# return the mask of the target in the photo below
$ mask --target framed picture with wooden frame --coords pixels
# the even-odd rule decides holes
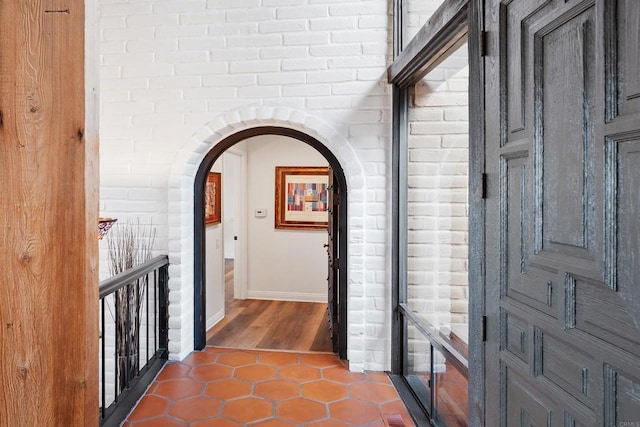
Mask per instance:
[[[221,174],[216,172],[209,172],[205,185],[204,196],[204,207],[205,225],[213,225],[221,223]]]
[[[327,167],[309,167],[277,166],[275,172],[275,229],[326,230],[328,226],[328,192],[329,180]]]

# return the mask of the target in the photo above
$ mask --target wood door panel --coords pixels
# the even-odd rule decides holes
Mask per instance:
[[[503,61],[502,84],[506,93],[506,105],[508,134],[504,142],[511,142],[511,134],[526,130],[525,119],[525,105],[527,97],[525,81],[531,71],[523,66],[526,62],[527,46],[528,41],[527,32],[527,24],[541,8],[549,4],[550,0],[517,0],[505,2],[501,7],[500,19],[501,31],[501,47],[503,58],[509,57],[511,61]]]
[[[606,364],[604,368],[605,385],[604,400],[604,427],[613,427],[625,425],[633,426],[637,425],[640,412],[640,380],[637,373],[632,375]]]
[[[530,269],[526,275],[522,275],[516,280],[510,282],[504,300],[514,300],[533,308],[551,317],[558,318],[554,295],[558,292],[554,290],[555,285],[555,281],[550,279],[553,275],[548,274],[544,271],[535,269]]]
[[[504,258],[507,264],[502,268],[507,274],[506,286],[508,291],[509,284],[517,282],[520,275],[526,273],[529,248],[527,244],[527,226],[529,222],[526,216],[528,210],[524,205],[528,199],[527,161],[528,153],[524,152],[503,157],[501,164],[501,179],[503,183],[503,189],[501,193],[502,213],[506,222],[506,232],[502,236],[502,242]]]
[[[640,328],[640,225],[637,219],[640,218],[640,176],[637,171],[640,170],[640,132],[635,132],[622,138],[618,138],[614,155],[616,159],[615,165],[616,169],[615,173],[617,186],[616,191],[617,197],[615,202],[616,218],[615,228],[617,232],[616,280],[614,288],[618,290],[620,296],[624,301],[636,327]],[[616,141],[612,138],[607,138],[611,141]],[[614,165],[608,164],[613,169]]]
[[[487,317],[485,425],[521,426],[619,426],[621,422],[640,422],[640,197],[640,2],[629,0],[568,0],[530,1],[486,0],[484,18],[488,42],[485,63],[485,165],[488,178],[486,205],[486,307]]]
[[[567,295],[566,299],[567,329],[575,328],[585,333],[635,354],[640,354],[640,330],[635,324],[634,316],[637,316],[637,311],[632,310],[618,293],[606,287],[605,283],[568,275],[567,282]],[[574,315],[576,320],[571,320]]]
[[[502,334],[501,339],[501,348],[510,353],[525,363],[529,364],[530,352],[530,340],[529,325],[527,321],[509,312],[503,308],[501,311]]]
[[[595,261],[594,245],[595,229],[589,225],[595,223],[594,212],[590,207],[594,196],[594,135],[590,121],[594,116],[594,58],[594,7],[570,19],[563,17],[535,35],[535,56],[534,63],[536,86],[541,88],[536,97],[535,162],[535,178],[537,201],[535,208],[535,226],[536,252],[549,251]]]
[[[532,218],[530,214],[532,199],[531,182],[529,168],[530,161],[527,151],[517,151],[502,156],[500,172],[501,188],[500,192],[501,202],[501,223],[505,225],[501,237],[501,252],[503,261],[501,281],[503,297],[509,297],[531,306],[552,316],[557,316],[554,306],[554,279],[558,271],[542,263],[530,263],[530,257],[533,253],[532,234]]]
[[[502,419],[501,426],[506,427],[516,426],[517,427],[551,427],[553,411],[552,406],[544,397],[538,394],[534,388],[530,387],[525,378],[517,374],[517,372],[506,366],[503,366],[504,386],[504,391],[502,395],[502,405],[505,413]]]
[[[575,398],[592,409],[595,390],[594,383],[595,377],[599,374],[596,363],[590,355],[577,346],[566,344],[564,338],[557,337],[536,327],[534,331],[535,362],[534,375],[539,375],[547,379],[560,389],[567,394],[567,398]]]
[[[521,427],[542,426],[565,427],[578,427],[595,425],[596,413],[545,377],[539,376],[538,381],[532,382],[518,367],[508,362],[500,366],[502,386],[499,421],[495,424],[504,427],[517,426]],[[601,378],[594,379],[594,383],[602,383]],[[598,401],[602,398],[597,396]]]
[[[638,47],[640,43],[640,11],[636,4],[637,0],[617,0],[611,2],[612,6],[608,11],[608,16],[605,22],[605,29],[607,48],[607,89],[607,118],[611,120],[618,116],[624,116],[640,112],[640,53]]]

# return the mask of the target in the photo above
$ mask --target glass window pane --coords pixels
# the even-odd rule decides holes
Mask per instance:
[[[468,379],[460,372],[451,363],[447,362],[439,352],[434,351],[434,374],[435,378],[434,405],[433,418],[437,420],[439,425],[443,425],[449,427],[466,427],[468,422]]]
[[[468,338],[468,182],[468,71],[467,48],[465,44],[430,73],[412,89],[410,94],[408,172],[408,241],[407,304],[412,311],[434,328],[434,332],[450,342],[466,358]]]
[[[406,339],[405,347],[407,351],[407,358],[405,368],[405,377],[407,381],[425,409],[429,412],[431,411],[430,383],[431,375],[431,347],[430,343],[420,332],[414,325],[408,322],[405,335]]]

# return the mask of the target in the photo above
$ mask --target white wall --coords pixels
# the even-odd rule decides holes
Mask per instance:
[[[224,179],[222,183],[223,189],[222,197],[224,246],[224,257],[228,259],[235,259],[235,248],[236,244],[233,237],[237,235],[237,227],[239,219],[238,206],[239,202],[238,198],[239,190],[241,167],[239,154],[231,153],[227,151],[222,156]]]
[[[101,209],[103,215],[140,218],[142,222],[153,222],[158,229],[157,251],[170,254],[170,358],[183,359],[193,348],[193,224],[193,182],[200,157],[223,136],[257,124],[286,126],[314,135],[336,155],[346,172],[350,192],[349,221],[349,272],[348,355],[351,369],[388,369],[390,361],[390,305],[389,220],[390,120],[391,91],[386,81],[386,68],[390,62],[390,31],[389,3],[385,0],[355,0],[339,2],[332,0],[174,0],[158,1],[100,0],[101,182]]]
[[[409,150],[408,257],[408,304],[412,310],[446,333],[453,328],[462,339],[467,339],[468,307],[468,106],[468,69],[467,46],[465,45],[444,61],[417,84],[410,94],[409,125]]]
[[[283,136],[269,135],[247,139],[248,165],[248,234],[247,238],[248,250],[248,298],[265,299],[327,302],[327,253],[323,246],[327,241],[327,232],[323,230],[304,231],[275,229],[274,218],[275,166],[328,166],[326,159],[313,148],[297,140]],[[266,209],[268,215],[262,219],[254,216],[255,209]]]
[[[211,147],[236,131],[258,125],[277,125],[293,128],[315,137],[332,151],[344,169],[349,189],[348,244],[348,355],[351,370],[381,370],[390,368],[390,278],[391,92],[386,80],[386,68],[391,63],[390,48],[391,35],[390,4],[387,0],[172,0],[158,1],[100,0],[100,128],[101,214],[122,219],[139,217],[142,223],[153,222],[158,231],[156,251],[170,255],[170,358],[183,359],[193,347],[193,183],[198,165]]]

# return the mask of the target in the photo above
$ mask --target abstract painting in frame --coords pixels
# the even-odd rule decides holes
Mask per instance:
[[[321,230],[326,230],[328,225],[328,188],[329,180],[327,167],[284,167],[276,166],[275,183],[275,229]]]
[[[216,172],[209,172],[205,186],[204,196],[205,224],[208,225],[220,224],[221,220],[221,174]]]

